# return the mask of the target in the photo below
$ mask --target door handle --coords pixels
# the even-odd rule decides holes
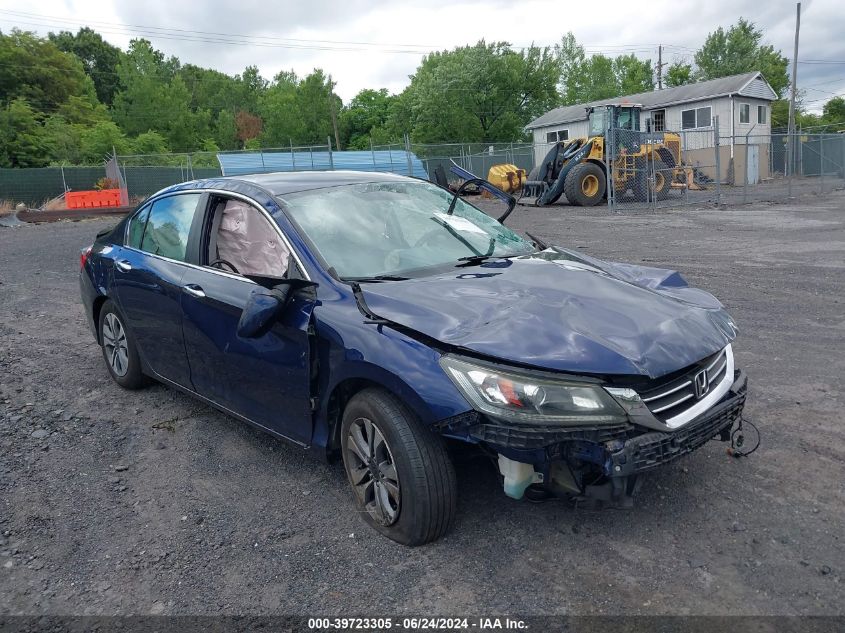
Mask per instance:
[[[196,284],[188,284],[183,286],[183,290],[188,294],[194,297],[199,298],[203,298],[207,296],[200,286]]]
[[[115,260],[115,266],[119,271],[124,272],[132,271],[132,267],[129,261],[125,260]]]

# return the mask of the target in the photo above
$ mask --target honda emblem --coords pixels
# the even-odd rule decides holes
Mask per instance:
[[[697,399],[701,399],[709,390],[709,381],[707,369],[703,369],[694,375],[693,382],[695,395]]]

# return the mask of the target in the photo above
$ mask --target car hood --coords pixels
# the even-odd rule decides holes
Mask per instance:
[[[706,291],[689,287],[679,273],[670,270],[601,261],[567,249],[550,248],[530,256],[495,260],[429,277],[364,285],[364,297],[372,313],[448,345],[503,361],[558,371],[603,375],[617,374],[659,377],[689,365],[725,347],[736,335],[735,325],[718,300]]]

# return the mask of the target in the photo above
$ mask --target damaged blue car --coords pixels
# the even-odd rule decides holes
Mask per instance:
[[[136,390],[154,380],[184,391],[232,416],[331,460],[342,459],[356,506],[364,520],[387,537],[412,546],[432,541],[447,532],[456,512],[456,482],[448,446],[454,440],[476,445],[496,462],[506,495],[514,498],[560,496],[618,506],[630,505],[641,474],[690,453],[715,437],[727,442],[742,418],[747,378],[736,368],[731,345],[737,330],[730,316],[710,293],[690,287],[677,272],[603,261],[519,235],[453,193],[434,184],[390,174],[335,171],[268,174],[203,180],[176,185],[157,193],[81,253],[80,288],[87,319],[112,378],[123,387]]]

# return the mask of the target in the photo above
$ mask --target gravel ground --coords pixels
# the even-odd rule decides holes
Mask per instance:
[[[459,513],[452,533],[430,546],[410,550],[376,535],[355,515],[341,466],[325,464],[163,386],[127,393],[111,382],[82,315],[77,289],[78,253],[109,220],[0,228],[0,614],[467,614],[841,614],[845,563],[845,444],[843,386],[845,368],[845,194],[840,192],[784,204],[611,216],[606,209],[516,209],[511,225],[600,257],[674,268],[724,300],[741,328],[735,355],[751,379],[747,411],[763,431],[763,447],[748,459],[732,460],[718,441],[647,478],[633,511],[587,511],[559,502],[534,505],[505,498],[489,463],[465,455],[458,464]]]

